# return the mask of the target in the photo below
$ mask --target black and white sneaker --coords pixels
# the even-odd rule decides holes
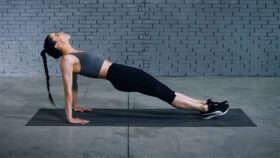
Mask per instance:
[[[225,115],[228,111],[229,109],[229,105],[227,101],[219,102],[221,103],[217,102],[212,102],[212,100],[210,99],[208,99],[206,104],[208,105],[208,111],[206,112],[200,112],[201,116],[202,114],[202,119],[204,119],[208,120],[216,117]]]

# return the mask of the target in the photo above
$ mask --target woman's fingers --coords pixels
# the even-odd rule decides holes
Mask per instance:
[[[86,124],[90,122],[89,120],[85,120],[77,118],[73,118],[70,122],[69,120],[70,123],[79,124]]]
[[[89,120],[84,120],[80,119],[79,123],[84,124],[86,124],[90,122]]]
[[[90,108],[86,108],[87,111],[92,111],[92,109]]]
[[[81,107],[81,111],[92,111],[92,109],[90,108],[85,108]]]
[[[73,109],[75,110],[73,111],[78,111],[82,112],[87,111],[92,111],[92,109],[91,108],[77,107]]]

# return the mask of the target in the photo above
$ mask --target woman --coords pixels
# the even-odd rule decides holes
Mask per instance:
[[[49,79],[46,56],[46,53],[56,59],[62,56],[62,59],[60,65],[63,80],[65,96],[65,107],[67,119],[69,123],[75,123],[86,124],[90,121],[72,117],[72,105],[74,111],[90,111],[93,109],[80,107],[77,106],[77,94],[78,90],[77,79],[77,74],[94,78],[100,78],[109,80],[116,89],[126,92],[137,92],[156,97],[177,108],[184,109],[190,109],[199,111],[203,119],[211,119],[215,117],[224,115],[228,112],[229,106],[227,101],[221,102],[212,102],[210,98],[207,101],[194,99],[178,92],[172,90],[147,73],[139,69],[120,64],[113,63],[100,57],[94,55],[90,53],[72,48],[70,41],[70,35],[62,32],[58,33],[52,33],[47,36],[44,43],[44,49],[41,53],[44,63],[47,84],[47,88],[49,95],[49,101],[54,105],[55,105],[49,90]]]

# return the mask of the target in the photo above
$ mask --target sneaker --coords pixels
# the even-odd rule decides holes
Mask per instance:
[[[214,102],[210,99],[208,99],[206,104],[208,105],[208,111],[206,112],[200,112],[201,116],[202,114],[202,119],[207,119],[205,120],[211,119],[216,117],[225,115],[228,111],[229,109],[229,105],[227,101],[219,102]]]

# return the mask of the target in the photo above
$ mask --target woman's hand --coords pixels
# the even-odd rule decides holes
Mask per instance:
[[[68,120],[70,122],[68,123],[81,124],[86,124],[90,122],[89,120],[84,120],[77,118],[73,118]]]
[[[92,111],[92,109],[91,108],[87,108],[75,106],[73,109],[75,112],[78,111],[82,112],[87,111]]]

